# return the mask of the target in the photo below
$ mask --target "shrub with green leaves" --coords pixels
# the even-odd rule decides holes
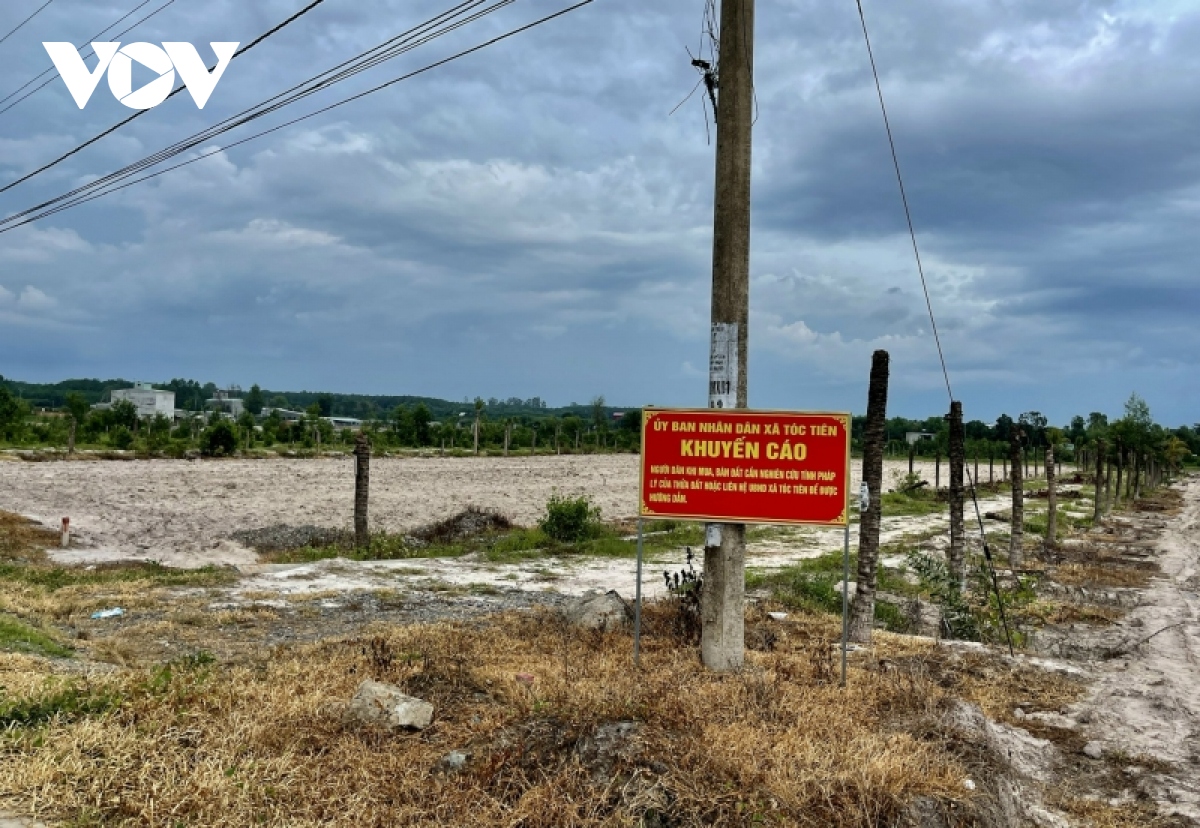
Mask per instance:
[[[108,435],[108,441],[111,446],[120,450],[126,450],[130,448],[134,441],[133,433],[123,424],[112,427]]]
[[[201,453],[205,456],[215,457],[232,455],[236,451],[238,440],[234,425],[229,420],[221,419],[215,422],[204,431],[201,437]]]
[[[1035,578],[1027,576],[1017,577],[1013,585],[1003,591],[1003,614],[986,565],[980,563],[969,570],[968,575],[973,588],[964,593],[950,573],[945,560],[924,553],[913,552],[908,555],[908,563],[933,601],[940,607],[951,638],[996,643],[1006,643],[1005,620],[1014,646],[1023,646],[1028,636],[1025,629],[1030,621],[1029,607],[1037,598]]]
[[[577,543],[595,536],[599,527],[600,511],[586,495],[572,498],[554,494],[547,503],[545,515],[539,523],[539,527],[546,536],[559,543]]]

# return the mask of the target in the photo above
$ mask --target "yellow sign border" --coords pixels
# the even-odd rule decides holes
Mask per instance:
[[[845,496],[842,513],[836,519],[829,521],[803,520],[780,520],[772,521],[765,525],[808,525],[835,528],[845,528],[849,526],[851,471],[852,414],[848,412],[762,409],[667,408],[649,406],[642,408],[642,419],[640,432],[638,497],[639,503],[639,517],[652,520],[694,520],[715,523],[740,523],[763,524],[759,519],[725,516],[715,518],[710,515],[667,513],[656,512],[644,502],[645,444],[645,435],[647,427],[656,414],[672,413],[689,414],[718,414],[735,413],[739,415],[827,417],[841,420],[846,433],[845,480]]]

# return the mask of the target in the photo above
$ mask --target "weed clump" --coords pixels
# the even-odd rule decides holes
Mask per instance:
[[[581,542],[597,535],[600,525],[600,509],[594,505],[587,496],[571,498],[555,494],[547,501],[546,514],[539,523],[539,527],[547,537],[560,543],[568,544]]]

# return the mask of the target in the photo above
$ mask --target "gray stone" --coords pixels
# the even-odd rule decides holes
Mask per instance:
[[[606,631],[616,630],[626,625],[631,619],[631,610],[617,592],[611,590],[604,594],[589,593],[567,604],[564,608],[564,614],[568,621],[577,626]]]
[[[431,723],[434,709],[432,704],[421,699],[409,696],[396,686],[368,679],[361,683],[347,709],[347,716],[360,723],[381,726],[393,729],[424,729]]]
[[[1103,749],[1100,743],[1095,741],[1087,743],[1082,750],[1083,754],[1091,759],[1098,760],[1103,757]]]
[[[465,766],[468,759],[468,755],[461,751],[452,751],[443,759],[443,763],[449,768],[453,770],[458,770]]]

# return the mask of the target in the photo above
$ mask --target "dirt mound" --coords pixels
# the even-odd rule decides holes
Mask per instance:
[[[448,544],[489,533],[509,530],[515,527],[511,520],[497,511],[473,506],[468,507],[454,515],[441,521],[426,525],[412,532],[411,537],[423,544]]]

